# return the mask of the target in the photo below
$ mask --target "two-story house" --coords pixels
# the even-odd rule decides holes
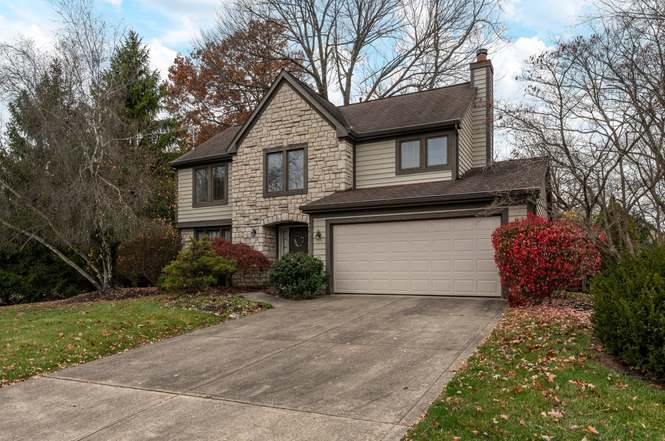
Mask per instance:
[[[470,64],[470,82],[343,106],[335,106],[290,74],[282,71],[245,124],[226,129],[173,162],[178,177],[178,225],[184,241],[193,236],[220,236],[250,245],[274,259],[294,251],[311,253],[325,262],[331,293],[500,296],[502,292],[493,256],[491,233],[501,224],[532,211],[547,215],[549,203],[547,162],[537,159],[493,162],[493,68],[485,50],[478,51],[477,60]]]

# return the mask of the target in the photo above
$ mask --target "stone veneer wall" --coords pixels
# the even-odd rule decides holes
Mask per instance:
[[[233,241],[245,243],[264,253],[271,259],[276,258],[276,233],[274,225],[281,222],[308,222],[309,218],[298,209],[305,203],[323,197],[336,191],[351,189],[353,181],[352,143],[338,139],[334,128],[287,83],[283,83],[244,138],[233,160],[233,172],[231,181],[233,232]],[[298,143],[306,143],[308,147],[308,192],[302,195],[263,198],[263,173],[264,149]],[[252,230],[256,230],[256,235],[252,236]]]

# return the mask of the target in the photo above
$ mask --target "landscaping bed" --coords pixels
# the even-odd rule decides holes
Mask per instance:
[[[109,301],[104,299],[108,296],[121,296],[118,292],[104,294],[95,298],[95,301],[60,301],[0,307],[0,386],[36,375],[92,360],[144,344],[257,312],[270,307],[268,304],[250,301],[240,296],[223,292],[209,291],[200,295],[174,295],[146,296]]]
[[[607,359],[592,338],[591,309],[568,300],[554,304],[511,309],[507,312],[494,332],[449,383],[441,397],[431,406],[423,420],[409,431],[405,440],[463,440],[467,439],[520,440],[663,440],[665,432],[665,391],[659,386],[614,369],[602,361]]]

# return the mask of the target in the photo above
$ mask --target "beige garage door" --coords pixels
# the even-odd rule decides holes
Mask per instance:
[[[482,217],[333,225],[333,253],[334,293],[398,294],[486,296],[501,296],[498,272],[494,262],[490,235],[500,224],[500,216]]]

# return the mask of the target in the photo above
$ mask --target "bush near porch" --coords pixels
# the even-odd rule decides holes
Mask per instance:
[[[492,241],[495,251],[495,259],[502,282],[509,290],[509,303],[514,306],[528,302],[539,301],[551,297],[552,293],[566,289],[572,285],[578,285],[598,272],[601,261],[600,252],[585,229],[573,221],[564,219],[550,220],[530,213],[527,218],[514,221],[501,226],[492,234]]]
[[[617,356],[631,367],[636,367],[665,380],[665,247],[650,247],[637,256],[626,256],[619,263],[603,270],[591,283],[591,292],[594,298],[594,309],[593,322],[595,334],[602,342],[607,351]]]
[[[268,271],[271,266],[271,261],[261,252],[244,243],[233,243],[222,238],[215,238],[212,242],[213,248],[217,254],[236,263],[236,271],[231,280],[234,286],[251,287],[263,287],[267,281],[268,277]]]
[[[181,250],[177,257],[162,270],[161,287],[168,291],[175,291],[190,292],[203,291],[212,286],[224,285],[236,270],[236,263],[215,253],[212,244],[209,239],[205,238],[200,240],[192,240],[189,245]]]
[[[276,294],[286,298],[295,299],[308,299],[320,296],[325,285],[325,276],[323,268],[323,264],[321,260],[303,253],[289,253],[273,264],[270,274],[270,283]]]

